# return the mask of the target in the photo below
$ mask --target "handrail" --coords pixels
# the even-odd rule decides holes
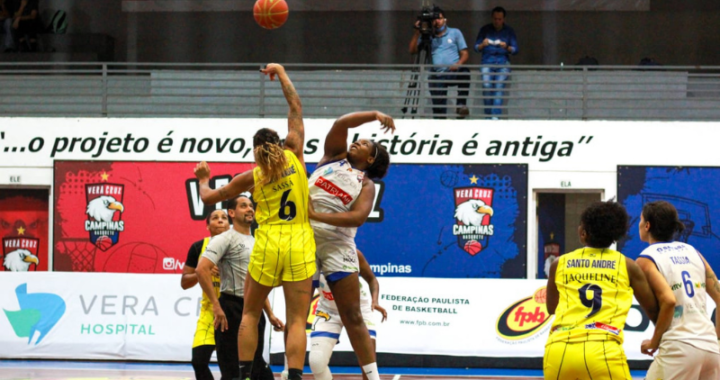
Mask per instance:
[[[613,120],[720,120],[720,66],[592,66],[510,65],[511,71],[505,80],[483,77],[478,66],[470,66],[469,80],[440,77],[435,70],[444,66],[397,64],[285,64],[303,101],[306,117],[335,117],[341,114],[362,109],[377,109],[399,118],[457,117],[458,86],[451,86],[447,94],[437,92],[438,86],[468,84],[467,108],[470,112],[469,118]],[[280,87],[269,82],[258,71],[263,63],[217,63],[33,62],[0,62],[0,116],[41,116],[148,117],[286,117],[287,110]],[[433,108],[447,110],[447,115],[433,113]],[[433,105],[437,100],[448,102],[449,106]],[[485,114],[495,108],[496,114]]]

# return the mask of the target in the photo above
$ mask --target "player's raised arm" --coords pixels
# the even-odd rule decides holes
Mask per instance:
[[[238,195],[243,192],[248,191],[254,186],[254,180],[252,170],[243,173],[235,177],[227,184],[218,189],[213,189],[209,187],[210,175],[210,169],[207,162],[203,161],[198,164],[194,170],[195,175],[199,183],[199,194],[204,204],[214,204]]]
[[[299,160],[304,164],[303,154],[304,144],[304,127],[302,111],[302,104],[299,96],[293,84],[282,65],[272,63],[267,65],[265,69],[260,71],[269,76],[272,81],[277,77],[280,82],[285,97],[289,107],[288,116],[288,134],[285,140],[285,149],[292,151]]]
[[[326,137],[324,149],[324,155],[320,162],[321,164],[328,161],[333,161],[347,152],[347,144],[348,130],[376,120],[381,123],[381,129],[385,132],[391,131],[393,134],[395,130],[394,120],[389,116],[378,111],[364,111],[362,112],[355,112],[343,115],[337,119]]]

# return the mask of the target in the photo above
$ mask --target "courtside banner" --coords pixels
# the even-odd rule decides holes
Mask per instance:
[[[193,337],[200,308],[201,291],[198,286],[186,291],[180,289],[180,275],[161,276],[144,274],[39,272],[35,273],[4,273],[0,279],[0,358],[90,359],[169,361],[189,361]],[[491,357],[542,357],[552,321],[546,310],[545,282],[537,280],[387,278],[380,278],[380,304],[388,310],[388,320],[380,324],[380,313],[374,313],[378,352],[386,353]],[[642,340],[652,337],[652,324],[634,305],[627,319],[624,348],[629,359],[648,359],[638,352]],[[267,345],[272,353],[284,352],[282,333],[273,332]],[[282,294],[270,294],[275,315],[283,316],[285,312]],[[343,331],[337,351],[352,351],[348,339]],[[713,313],[714,305],[708,299],[708,310]],[[309,318],[308,325],[312,327],[313,319]]]
[[[198,286],[185,291],[180,288],[180,276],[158,276],[142,274],[44,273],[6,273],[0,275],[0,309],[4,310],[0,318],[0,358],[37,358],[189,361],[195,328],[200,308],[201,291]]]
[[[463,164],[468,163],[529,164],[531,170],[596,171],[616,172],[616,165],[706,165],[714,163],[706,157],[716,152],[715,140],[707,137],[716,135],[715,123],[666,122],[572,121],[400,120],[396,121],[397,130],[394,135],[380,133],[379,122],[370,123],[350,131],[348,141],[364,138],[376,140],[388,147],[394,163],[430,163]],[[253,162],[252,137],[260,127],[274,128],[282,136],[287,135],[287,119],[143,119],[53,118],[51,123],[45,118],[2,118],[0,122],[0,160],[3,168],[21,167],[52,168],[54,160],[175,161]],[[307,162],[317,162],[322,157],[325,138],[333,123],[333,119],[306,119],[305,124],[305,153]],[[0,184],[10,184],[10,178],[0,177]]]
[[[374,313],[374,328],[377,332],[377,352],[425,355],[443,355],[473,357],[542,357],[554,317],[548,314],[546,306],[546,281],[533,280],[453,279],[400,278],[380,278],[380,294],[379,302],[388,312],[388,321],[380,323],[381,316],[379,312]],[[653,325],[634,300],[624,327],[624,348],[628,359],[647,360],[651,358],[640,353],[640,347],[643,340],[652,338]],[[272,332],[270,353],[284,352],[282,333]],[[351,352],[352,348],[344,330],[334,350]],[[277,295],[274,300],[273,307],[277,315],[284,315],[283,296]],[[715,306],[708,297],[708,315],[714,313]],[[308,326],[312,326],[313,318],[308,319]]]
[[[204,206],[199,196],[198,183],[193,173],[194,164],[185,162],[63,161],[57,160],[54,169],[54,271],[67,271],[139,273],[181,273],[191,244],[208,235],[205,218],[213,210],[226,207],[226,203]],[[236,175],[252,168],[250,164],[211,163],[214,178],[210,186],[219,187],[227,183]]]

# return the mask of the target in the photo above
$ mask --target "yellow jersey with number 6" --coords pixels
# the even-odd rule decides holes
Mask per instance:
[[[623,343],[623,330],[628,312],[632,305],[633,292],[627,270],[625,257],[622,253],[607,248],[603,249],[585,247],[561,256],[558,261],[555,280],[559,293],[559,300],[549,338],[548,344],[555,342],[576,343],[580,342],[613,340]]]
[[[283,150],[288,162],[282,179],[260,187],[260,167],[253,169],[254,184],[253,199],[256,203],[256,220],[259,228],[255,231],[255,243],[248,270],[252,277],[261,284],[267,286],[279,286],[285,281],[300,281],[312,277],[316,270],[315,263],[315,243],[313,231],[310,225],[308,215],[309,190],[306,169],[292,151]]]

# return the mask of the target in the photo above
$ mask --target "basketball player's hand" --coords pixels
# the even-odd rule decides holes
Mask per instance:
[[[261,70],[262,73],[269,76],[271,81],[275,79],[275,76],[279,74],[284,71],[284,67],[281,65],[273,63],[271,63],[266,66],[266,68]]]
[[[220,275],[218,267],[215,264],[211,270],[211,274],[216,277],[219,277]]]
[[[654,345],[651,340],[644,340],[641,345],[641,352],[646,355],[651,356],[655,355],[654,354],[658,349],[658,345]]]
[[[387,319],[387,311],[382,307],[378,304],[373,304],[372,307],[373,310],[377,310],[378,311],[382,314],[383,318],[382,318],[381,322],[385,322]]]
[[[214,326],[216,330],[219,329],[222,333],[228,329],[228,324],[226,316],[219,303],[217,303],[213,306],[214,318]]]
[[[268,319],[270,323],[273,327],[273,330],[277,332],[283,331],[285,326],[284,325],[282,321],[275,316],[273,315],[268,318]]]
[[[376,118],[381,124],[381,130],[385,133],[389,132],[394,133],[395,131],[395,127],[393,118],[385,114],[380,112],[376,112]]]
[[[313,219],[314,221],[315,216],[315,212],[313,204],[311,199],[309,199],[308,206],[308,215],[309,219]]]
[[[197,179],[202,182],[210,179],[210,169],[208,164],[204,161],[203,161],[198,164],[197,165],[194,170],[194,173]]]

